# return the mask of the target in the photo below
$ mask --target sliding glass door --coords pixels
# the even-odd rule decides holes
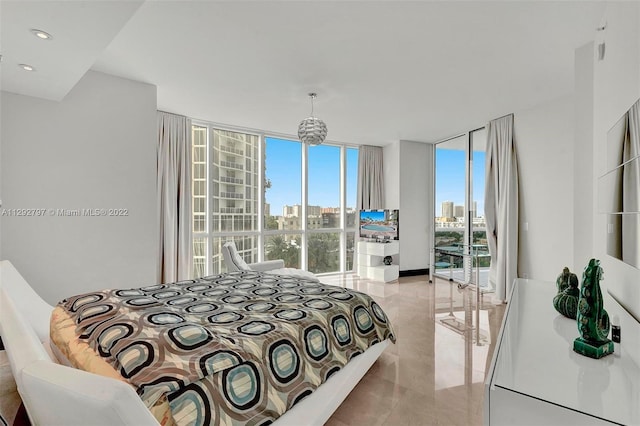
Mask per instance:
[[[486,244],[486,229],[484,217],[485,157],[486,132],[484,127],[438,143],[435,147],[435,197],[434,272],[459,283],[466,284],[478,282],[481,288],[487,288],[488,268],[490,261]]]

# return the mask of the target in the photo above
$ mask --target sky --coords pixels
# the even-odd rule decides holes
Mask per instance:
[[[465,197],[465,150],[459,150],[436,148],[436,191],[435,216],[441,216],[441,210],[442,202],[447,201],[451,201],[456,205],[464,205]],[[473,164],[474,162],[473,179],[473,197],[477,204],[477,216],[484,216],[485,151],[474,151]]]
[[[283,205],[301,204],[301,162],[302,144],[298,141],[291,141],[274,138],[266,138],[266,177],[271,181],[272,187],[266,191],[266,202],[270,203],[271,215],[281,215]],[[328,145],[309,146],[309,204],[325,207],[338,207],[340,190],[339,180],[340,148]],[[449,149],[436,148],[436,216],[441,216],[441,206],[443,201],[453,201],[455,205],[463,205],[465,188],[465,151]],[[485,151],[474,151],[473,191],[478,210],[478,216],[484,216]],[[357,180],[357,167],[358,153],[357,149],[348,148],[347,153],[347,206],[355,207]]]
[[[271,187],[266,192],[266,202],[270,204],[271,215],[282,215],[282,205],[290,205],[301,204],[301,166],[302,144],[298,141],[291,141],[273,138],[266,138],[266,176],[271,182]],[[340,147],[325,145],[309,146],[308,177],[309,193],[308,197],[309,205],[328,207],[340,207]],[[347,207],[355,207],[357,182],[357,165],[358,149],[347,148]]]

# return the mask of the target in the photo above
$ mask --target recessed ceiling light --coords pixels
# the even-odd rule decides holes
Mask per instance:
[[[33,34],[37,37],[44,40],[50,40],[54,37],[48,33],[44,31],[36,29],[31,29],[32,34]]]
[[[32,72],[30,71],[35,71],[35,68],[33,66],[26,64],[19,64],[18,66],[24,70],[27,71]]]

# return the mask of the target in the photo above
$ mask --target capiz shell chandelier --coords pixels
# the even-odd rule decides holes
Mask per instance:
[[[313,102],[317,95],[316,93],[309,93],[309,97],[311,98],[311,116],[302,120],[299,125],[298,132],[299,139],[304,143],[311,145],[319,145],[325,140],[327,133],[327,126],[322,120],[313,116]]]

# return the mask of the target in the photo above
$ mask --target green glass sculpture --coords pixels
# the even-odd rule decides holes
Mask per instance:
[[[553,300],[554,307],[558,312],[567,317],[575,320],[577,315],[578,300],[579,298],[578,279],[576,274],[570,272],[569,268],[565,267],[562,273],[557,277],[556,283],[558,292]]]
[[[610,326],[609,317],[603,306],[603,300],[599,282],[602,278],[602,271],[599,260],[592,258],[583,273],[577,316],[577,325],[580,336],[574,340],[573,351],[592,358],[600,358],[614,352],[613,342],[607,338]]]

